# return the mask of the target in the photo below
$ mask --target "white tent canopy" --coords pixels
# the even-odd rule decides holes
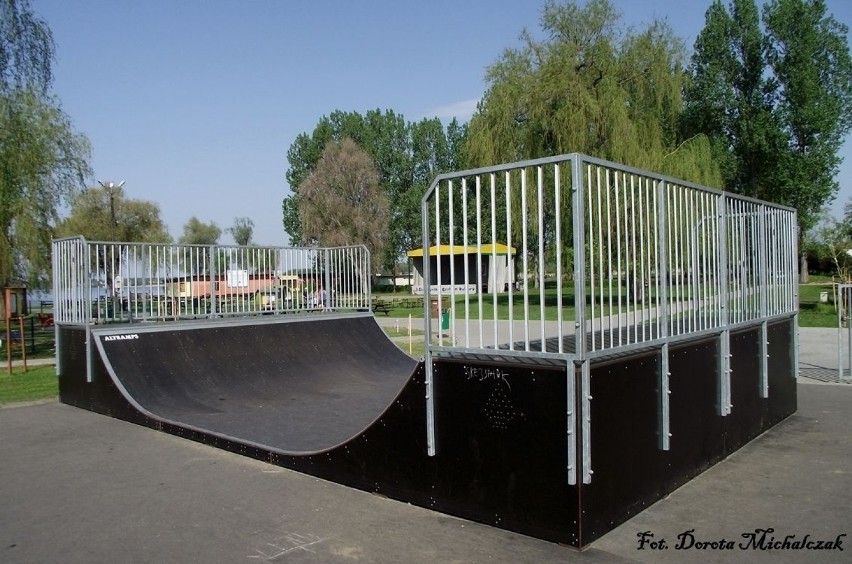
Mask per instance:
[[[430,260],[430,285],[433,291],[437,291],[439,286],[442,292],[448,292],[452,289],[463,292],[465,288],[472,292],[506,291],[513,281],[515,248],[500,243],[476,246],[443,245],[430,247],[428,253]],[[423,276],[424,256],[424,249],[420,248],[408,251],[407,256],[412,259],[415,270],[412,288],[413,294],[423,294],[425,285]]]

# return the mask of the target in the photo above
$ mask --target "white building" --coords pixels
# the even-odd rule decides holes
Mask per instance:
[[[431,291],[437,292],[439,284],[442,294],[451,290],[475,292],[507,291],[514,278],[514,259],[517,249],[498,243],[483,245],[479,247],[471,246],[447,245],[433,246],[429,248],[430,266],[429,271]],[[412,293],[420,295],[424,294],[424,250],[420,248],[408,251],[407,255],[412,261],[415,269],[412,286]]]

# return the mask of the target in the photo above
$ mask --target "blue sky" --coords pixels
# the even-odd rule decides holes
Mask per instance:
[[[537,32],[543,0],[432,0],[424,1],[378,0],[349,1],[337,0],[31,0],[32,9],[48,23],[58,44],[54,91],[78,132],[85,134],[93,145],[94,180],[124,182],[127,197],[156,201],[172,235],[177,239],[190,216],[228,228],[236,217],[249,216],[255,223],[254,240],[257,244],[289,245],[281,224],[281,199],[288,194],[286,152],[298,134],[312,131],[320,117],[336,110],[363,112],[390,109],[411,121],[434,116],[468,120],[485,89],[484,72],[506,48],[519,46],[518,37],[524,27]],[[691,49],[711,0],[614,0],[628,25],[642,26],[656,17],[666,19]],[[852,197],[852,143],[847,141],[842,153],[845,159],[839,178],[841,188],[835,210]],[[852,28],[852,1],[828,0],[829,13]],[[225,233],[220,241],[227,244],[233,240]]]

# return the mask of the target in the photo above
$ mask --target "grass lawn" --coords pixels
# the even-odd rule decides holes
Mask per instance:
[[[799,327],[837,327],[837,314],[834,304],[834,298],[831,284],[812,283],[799,286],[799,304],[800,302],[799,323]],[[828,303],[821,303],[820,296],[822,292],[828,292]]]
[[[821,280],[817,277],[811,277],[817,281],[800,286],[800,305],[799,326],[804,327],[837,327],[837,314],[834,307],[832,289],[830,279]],[[384,300],[390,307],[388,317],[423,319],[423,307],[403,307],[401,294],[378,294],[374,297]],[[458,317],[464,316],[465,307],[468,308],[470,318],[477,318],[479,314],[479,298],[471,297],[466,305],[462,294],[458,294],[453,305]],[[545,309],[544,314],[545,320],[556,321],[559,301],[555,289],[547,287],[544,291]],[[530,320],[540,320],[540,293],[538,289],[530,288],[528,299]],[[561,302],[564,319],[574,319],[574,297],[572,292],[563,295]],[[509,295],[504,293],[498,295],[497,306],[497,319],[508,319],[509,305]],[[523,315],[524,303],[524,295],[522,291],[516,291],[511,294],[515,318]],[[490,294],[483,297],[483,318],[488,319],[493,318],[493,298]],[[821,292],[828,292],[829,303],[821,303],[820,297]],[[596,305],[596,315],[601,315],[600,307]],[[449,295],[443,295],[444,300],[449,301]],[[622,295],[623,304],[627,298]],[[608,309],[604,303],[604,312]]]
[[[56,375],[54,366],[39,366],[24,372],[22,368],[14,368],[11,376],[5,368],[0,373],[0,405],[13,403],[34,401],[54,398],[58,396],[58,379]]]

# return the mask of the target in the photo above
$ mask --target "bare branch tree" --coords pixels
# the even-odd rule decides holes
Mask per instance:
[[[315,243],[327,247],[362,244],[371,252],[373,273],[380,263],[388,239],[389,229],[389,201],[380,188],[377,169],[367,153],[350,139],[345,138],[338,143],[333,141],[327,144],[314,172],[303,181],[299,188],[299,211],[303,242],[307,244]]]

